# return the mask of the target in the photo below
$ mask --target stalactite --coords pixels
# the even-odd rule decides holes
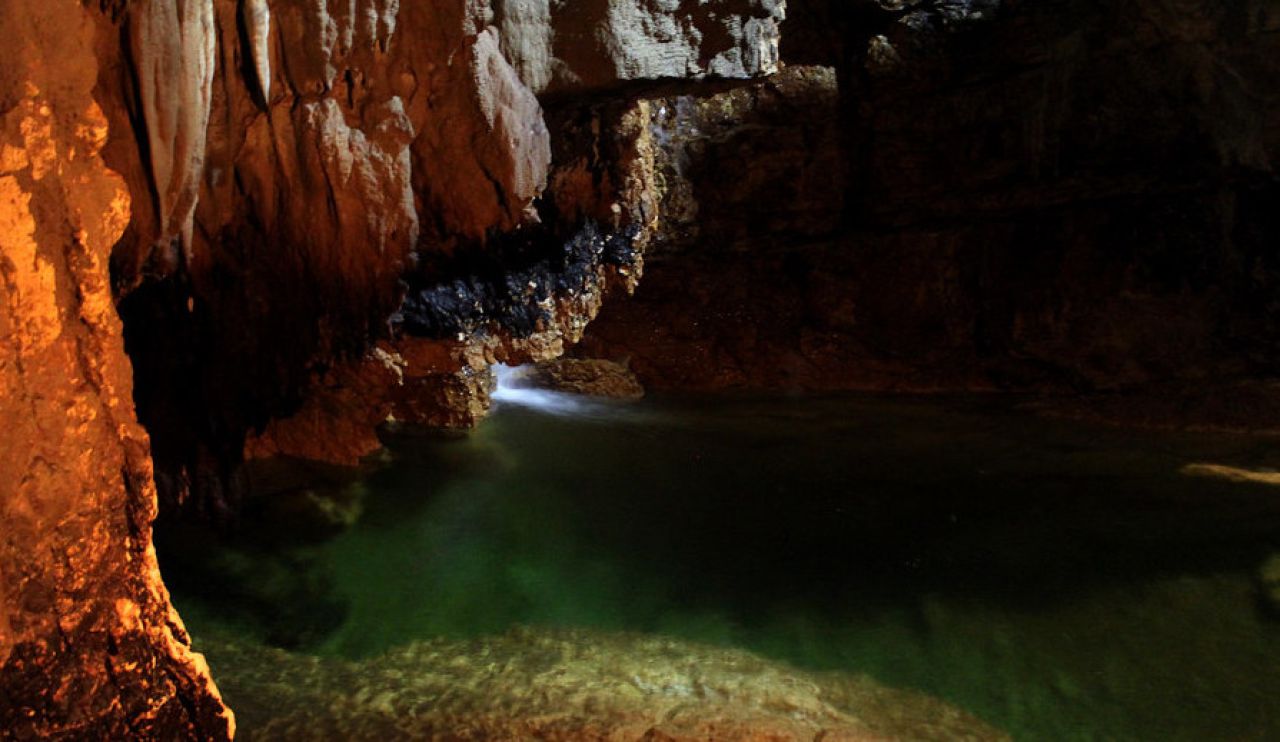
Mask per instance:
[[[212,0],[144,0],[130,8],[131,51],[137,77],[140,110],[145,133],[159,233],[155,237],[157,244],[179,239],[184,254],[189,260],[195,211],[206,154],[206,135],[211,109],[217,42]]]
[[[243,22],[252,59],[258,89],[264,105],[270,105],[271,69],[269,44],[271,24],[270,10],[265,0],[243,0],[242,6]]]

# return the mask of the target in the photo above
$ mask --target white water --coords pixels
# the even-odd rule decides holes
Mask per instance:
[[[497,386],[491,397],[497,409],[507,406],[520,407],[552,415],[591,418],[616,418],[623,413],[622,405],[615,401],[531,387],[526,366],[513,367],[499,364],[493,367],[497,380]]]

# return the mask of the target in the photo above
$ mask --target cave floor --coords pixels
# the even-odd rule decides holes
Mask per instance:
[[[649,636],[715,651],[744,651],[802,672],[835,672],[939,698],[1022,740],[1277,739],[1280,731],[1280,622],[1264,600],[1258,570],[1280,547],[1280,451],[1276,438],[1241,435],[1139,432],[1040,418],[1003,399],[851,397],[653,398],[637,403],[585,403],[553,412],[507,403],[469,437],[391,436],[386,461],[353,478],[332,477],[257,503],[238,538],[216,543],[193,532],[161,532],[161,562],[176,604],[249,738],[292,710],[279,688],[296,683],[297,668],[378,667],[436,642],[498,641],[524,630],[574,643],[574,637]],[[317,703],[299,691],[297,704]]]

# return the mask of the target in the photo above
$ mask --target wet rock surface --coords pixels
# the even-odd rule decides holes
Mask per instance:
[[[640,230],[637,225],[617,233],[603,233],[597,224],[589,222],[565,239],[529,230],[493,247],[466,255],[455,254],[442,264],[426,265],[412,275],[407,295],[394,321],[407,335],[438,339],[505,332],[517,339],[528,338],[554,322],[553,308],[557,300],[571,299],[582,293],[601,290],[603,270],[635,269],[640,261],[635,242]]]
[[[842,223],[845,198],[842,135],[838,117],[839,95],[837,75],[832,67],[792,66],[762,81],[712,90],[686,86],[681,90],[659,91],[648,100],[649,124],[655,144],[655,176],[660,223],[647,254],[653,259],[682,254],[713,254],[731,270],[740,252],[783,251],[835,232]]]
[[[391,320],[394,335],[357,361],[343,363],[316,375],[306,389],[306,400],[297,413],[271,422],[262,432],[249,437],[246,457],[289,456],[354,466],[381,447],[377,430],[385,425],[454,429],[472,429],[487,413],[493,379],[489,368],[496,362],[516,364],[554,359],[579,340],[588,322],[595,317],[608,293],[632,291],[642,270],[641,228],[635,224],[607,233],[592,221],[562,239],[548,230],[531,228],[486,250],[473,249],[417,268],[407,279],[406,299]]]
[[[244,720],[241,739],[478,739],[742,740],[789,739],[1002,740],[1008,737],[971,716],[921,694],[888,689],[862,677],[806,673],[744,653],[641,635],[518,629],[502,636],[466,641],[419,642],[360,663],[308,657],[211,638],[204,649],[237,680],[226,690]]]

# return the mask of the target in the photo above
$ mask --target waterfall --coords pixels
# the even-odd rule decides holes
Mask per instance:
[[[614,400],[593,397],[534,387],[529,366],[510,366],[500,364],[493,366],[498,384],[491,396],[498,410],[508,406],[525,408],[549,415],[603,419],[617,418],[624,414],[625,406]]]

